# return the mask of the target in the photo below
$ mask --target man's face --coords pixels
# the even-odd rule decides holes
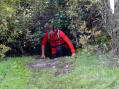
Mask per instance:
[[[48,31],[53,31],[53,25],[49,24],[48,28],[50,30]]]
[[[45,26],[46,31],[50,32],[51,31],[53,30],[53,26],[52,25],[47,23]]]
[[[48,33],[49,31],[52,35],[54,32],[53,25],[51,24],[49,24],[48,27]]]

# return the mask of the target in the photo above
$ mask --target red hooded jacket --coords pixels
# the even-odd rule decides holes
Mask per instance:
[[[70,50],[72,54],[75,53],[75,50],[73,45],[69,38],[65,35],[65,33],[60,30],[58,30],[56,31],[51,34],[47,32],[45,34],[41,43],[41,47],[44,46],[44,48],[46,44],[48,40],[49,40],[51,47],[52,55],[55,55],[57,51],[56,47],[63,44],[68,48],[70,48]],[[59,33],[58,34],[58,32],[59,32]],[[58,36],[59,36],[59,37],[58,38]]]

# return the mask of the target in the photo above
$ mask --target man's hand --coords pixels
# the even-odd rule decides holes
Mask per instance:
[[[46,58],[45,55],[41,55],[41,58],[44,59]]]
[[[74,53],[70,56],[75,56],[75,53]]]
[[[44,59],[45,59],[45,46],[44,45],[41,47],[42,51],[41,58]]]

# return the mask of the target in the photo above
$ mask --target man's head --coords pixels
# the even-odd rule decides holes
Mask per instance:
[[[46,30],[49,31],[53,30],[54,27],[53,26],[51,23],[46,23],[45,26]]]
[[[53,32],[57,31],[58,28],[55,26],[53,22],[49,22],[48,24],[47,22],[45,26],[48,32],[49,30],[50,32],[53,31]]]

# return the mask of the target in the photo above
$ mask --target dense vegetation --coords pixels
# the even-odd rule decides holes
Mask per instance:
[[[55,0],[27,0],[2,0],[0,4],[0,9],[2,13],[0,13],[0,40],[1,48],[5,48],[1,46],[4,45],[11,48],[9,49],[12,49],[6,54],[9,55],[14,54],[18,55],[35,54],[40,54],[39,49],[40,51],[40,42],[44,32],[45,32],[45,24],[50,21],[52,22],[54,26],[61,28],[63,28],[63,30],[69,37],[72,41],[76,48],[82,47],[86,48],[84,46],[91,45],[97,46],[105,49],[102,49],[108,51],[111,49],[109,43],[110,45],[111,35],[110,37],[107,31],[109,29],[105,27],[105,23],[104,9],[103,5],[101,1],[91,0],[93,1],[83,0]],[[4,52],[1,52],[1,56]]]

